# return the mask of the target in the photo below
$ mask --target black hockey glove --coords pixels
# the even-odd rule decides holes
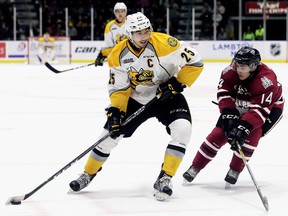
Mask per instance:
[[[109,107],[108,110],[107,114],[107,118],[108,128],[109,132],[112,132],[110,136],[111,138],[115,139],[121,135],[121,121],[124,116],[124,112],[121,112],[118,108],[114,107]]]
[[[241,147],[243,145],[245,140],[250,133],[253,129],[253,126],[246,121],[244,120],[239,120],[235,122],[230,132],[228,132],[227,137],[228,137],[227,141],[231,146],[231,150],[234,150],[232,151],[239,149],[237,148],[237,144],[238,142]]]
[[[163,101],[164,101],[183,91],[183,90],[185,86],[181,83],[177,81],[176,77],[171,77],[167,82],[160,84],[157,90],[157,92],[156,94],[160,96],[160,100]]]
[[[227,137],[227,135],[231,130],[234,123],[238,120],[240,115],[238,110],[236,109],[224,108],[217,122],[216,126],[221,128],[222,130],[225,134]]]
[[[103,66],[103,63],[106,57],[104,56],[103,55],[101,51],[100,51],[95,61],[95,67],[99,66]]]

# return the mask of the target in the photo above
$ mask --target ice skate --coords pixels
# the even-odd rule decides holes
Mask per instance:
[[[93,179],[96,175],[97,174],[91,175],[87,174],[89,173],[83,172],[78,179],[72,181],[69,185],[72,191],[77,192],[88,186],[89,184]]]
[[[230,185],[234,185],[237,181],[240,173],[236,171],[235,171],[230,168],[224,180],[226,181],[225,189],[228,189],[232,186]]]
[[[172,189],[173,186],[172,185],[171,176],[169,176],[163,171],[162,170],[158,178],[154,184],[154,196],[157,200],[162,201],[164,201],[171,196],[173,192]]]
[[[183,174],[184,182],[184,184],[190,182],[192,182],[199,172],[201,170],[196,169],[192,164],[189,169]]]

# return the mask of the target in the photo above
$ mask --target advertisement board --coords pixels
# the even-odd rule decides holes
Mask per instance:
[[[231,60],[237,51],[242,47],[246,46],[253,47],[259,50],[261,54],[263,61],[268,62],[287,62],[287,42],[283,41],[264,41],[266,42],[260,41],[204,41],[192,42],[188,42],[193,48],[197,49],[202,56],[204,60],[211,62],[226,62]]]
[[[284,1],[285,2],[273,1],[267,1],[266,4],[266,14],[274,15],[277,14],[287,14],[288,8],[288,2]],[[245,12],[247,15],[256,14],[263,14],[264,10],[264,2],[262,1],[255,2],[255,1],[253,2],[246,2],[245,5]]]
[[[260,51],[263,62],[288,63],[288,41],[184,41],[193,47],[198,50],[205,62],[230,62],[237,50],[244,46],[248,46],[257,48]],[[99,52],[104,45],[104,41],[71,41],[71,63],[90,63],[94,62]],[[4,41],[0,43],[0,63],[27,63],[28,45],[27,41]]]
[[[6,43],[4,42],[0,42],[0,58],[6,58]]]
[[[104,41],[84,41],[86,42],[80,41],[72,41],[71,50],[72,58],[72,62],[76,63],[79,62],[91,62],[95,61],[96,58],[101,49],[104,45]]]

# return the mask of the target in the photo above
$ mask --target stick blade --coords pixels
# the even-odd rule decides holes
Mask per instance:
[[[60,73],[62,72],[56,69],[50,64],[47,62],[45,62],[45,66],[50,70],[55,73]]]
[[[9,197],[6,202],[5,205],[20,205],[23,200],[24,200],[24,196],[16,196],[12,197]]]

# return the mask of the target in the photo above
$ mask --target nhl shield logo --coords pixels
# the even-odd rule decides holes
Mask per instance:
[[[281,49],[281,47],[279,43],[272,43],[270,46],[270,52],[272,56],[275,56],[280,55]]]

